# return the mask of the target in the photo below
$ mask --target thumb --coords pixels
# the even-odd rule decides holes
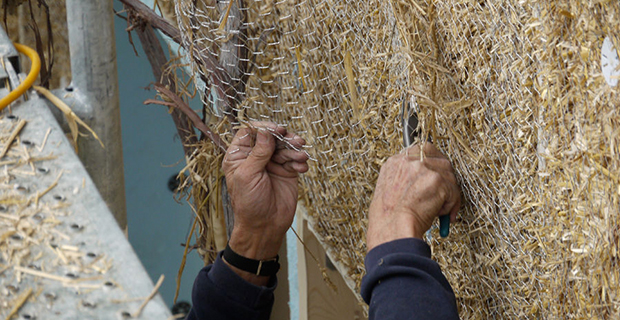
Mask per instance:
[[[268,130],[264,129],[258,129],[256,137],[256,142],[249,155],[246,162],[251,171],[258,172],[263,170],[270,161],[276,147],[275,140]]]

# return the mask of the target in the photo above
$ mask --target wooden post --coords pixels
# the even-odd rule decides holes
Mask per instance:
[[[366,319],[363,303],[347,284],[341,274],[337,271],[320,242],[312,231],[305,216],[304,208],[298,211],[298,223],[297,230],[299,235],[305,244],[306,248],[298,241],[298,266],[300,306],[300,320],[340,320],[345,319],[362,320]],[[320,267],[324,268],[329,278],[335,286],[337,291],[333,290],[325,281]],[[312,255],[318,259],[318,263],[313,259]]]
[[[290,310],[289,303],[290,297],[289,290],[290,290],[288,278],[289,274],[288,273],[287,246],[287,241],[286,238],[279,252],[281,269],[278,273],[278,285],[275,291],[275,300],[270,319],[273,320],[290,320]]]

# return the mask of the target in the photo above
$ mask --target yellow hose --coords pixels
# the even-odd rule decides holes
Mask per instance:
[[[31,61],[31,69],[25,80],[16,88],[13,90],[6,96],[0,100],[0,111],[2,110],[18,98],[23,94],[31,87],[38,76],[40,71],[41,63],[38,53],[30,47],[16,43],[14,45],[18,52],[25,54]]]

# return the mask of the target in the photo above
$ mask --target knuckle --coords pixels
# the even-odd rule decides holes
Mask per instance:
[[[415,153],[419,153],[420,151],[420,146],[421,145],[418,144],[414,145],[410,147],[409,148],[409,152],[412,153],[412,152]]]
[[[442,168],[451,169],[452,167],[450,162],[447,158],[443,157],[439,157],[441,158],[435,158],[435,160]]]
[[[272,155],[267,148],[254,148],[251,152],[251,154],[258,158],[264,158]]]
[[[243,127],[245,128],[240,128],[235,135],[236,138],[239,139],[240,139],[247,136],[251,134],[252,132],[251,128]]]
[[[401,154],[391,155],[387,160],[386,163],[393,163],[401,156],[402,156]]]
[[[238,181],[243,181],[251,177],[251,175],[245,167],[241,166],[234,171],[230,172],[230,176],[233,183],[235,183]]]
[[[456,175],[452,172],[451,171],[448,175],[448,177],[450,181],[453,184],[458,186],[458,181]]]
[[[424,147],[425,151],[433,152],[437,153],[441,153],[440,152],[438,149],[435,145],[435,144],[431,142],[428,142],[424,144]]]
[[[443,177],[439,173],[434,171],[430,171],[427,179],[429,186],[433,188],[440,188],[440,187],[444,182]]]
[[[381,171],[384,171],[395,165],[396,161],[396,156],[390,156],[381,167]]]
[[[416,172],[421,172],[427,170],[428,170],[424,162],[420,161],[413,161],[412,163],[412,167],[415,173]]]
[[[453,174],[454,172],[453,166],[452,165],[449,159],[443,157],[441,158],[437,158],[433,159],[437,162],[438,167],[447,172]]]

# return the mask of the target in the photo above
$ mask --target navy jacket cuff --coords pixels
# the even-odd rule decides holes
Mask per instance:
[[[431,257],[431,252],[430,248],[423,240],[416,238],[404,238],[385,243],[382,244],[372,249],[367,255],[365,259],[366,273],[369,274],[373,272],[381,263],[382,259],[389,255],[402,253],[407,254],[412,254],[430,259]]]

